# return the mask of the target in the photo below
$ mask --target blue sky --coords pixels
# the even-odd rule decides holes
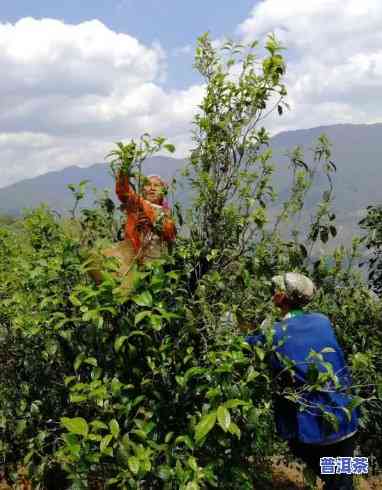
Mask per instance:
[[[185,87],[199,78],[192,67],[193,52],[177,54],[176,50],[186,46],[195,46],[196,38],[206,31],[210,31],[213,38],[219,38],[223,36],[234,36],[237,26],[246,19],[256,2],[252,0],[194,0],[190,1],[178,0],[65,0],[61,1],[37,0],[12,0],[3,3],[0,10],[0,21],[15,22],[23,17],[30,16],[38,18],[50,17],[63,20],[68,23],[76,24],[91,19],[98,19],[105,23],[108,27],[118,32],[124,32],[133,36],[143,43],[149,45],[154,42],[159,42],[169,54],[168,75],[166,82],[167,86],[175,88]]]
[[[263,122],[271,134],[287,130],[341,123],[373,123],[382,121],[380,94],[382,82],[382,0],[195,0],[191,1],[177,0],[4,0],[0,5],[0,188],[22,179],[72,165],[87,165],[102,161],[115,141],[139,137],[144,132],[167,137],[177,148],[176,156],[186,157],[191,147],[192,121],[204,94],[203,82],[193,69],[193,53],[197,37],[208,30],[213,40],[234,37],[244,43],[259,40],[262,45],[267,34],[274,32],[286,48],[287,74],[284,81],[288,91],[287,101],[292,109],[280,117],[272,115]]]
[[[12,2],[2,2],[1,15],[2,20],[14,22],[20,18],[30,16],[41,18],[46,17],[61,19],[70,23],[76,23],[95,18],[100,19],[112,29],[122,32],[126,32],[138,38],[143,42],[150,43],[155,40],[159,41],[168,49],[194,42],[195,38],[206,30],[210,30],[213,36],[219,37],[234,31],[237,25],[245,19],[256,2],[252,0],[194,0],[190,1],[176,0],[66,0],[62,1],[40,0],[12,0]]]

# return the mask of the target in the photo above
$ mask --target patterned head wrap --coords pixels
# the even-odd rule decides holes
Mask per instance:
[[[168,182],[164,180],[161,176],[154,174],[152,174],[147,176],[147,179],[155,178],[159,180],[160,180],[160,181],[163,185],[163,186],[167,188],[169,186]]]
[[[298,305],[304,306],[312,300],[316,292],[316,288],[313,282],[309,278],[302,274],[294,272],[289,272],[285,274],[274,276],[272,282],[275,288],[285,293],[290,301]]]

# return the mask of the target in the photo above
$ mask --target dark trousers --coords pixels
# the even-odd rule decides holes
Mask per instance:
[[[353,457],[356,443],[356,435],[353,436],[340,442],[329,445],[314,445],[306,444],[296,441],[290,441],[289,444],[291,451],[294,455],[302,460],[324,483],[324,490],[354,490],[353,480],[353,476],[345,474],[321,475],[320,458],[327,457]]]

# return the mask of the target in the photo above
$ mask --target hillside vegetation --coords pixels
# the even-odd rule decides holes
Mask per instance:
[[[279,194],[279,199],[272,205],[276,209],[286,197],[291,184],[287,153],[291,152],[296,146],[301,146],[308,158],[319,136],[325,132],[331,143],[332,157],[337,166],[337,172],[333,177],[335,185],[335,192],[332,209],[336,212],[338,233],[336,243],[345,243],[350,247],[352,236],[359,233],[358,222],[364,216],[366,205],[378,203],[380,199],[380,182],[382,178],[382,168],[380,164],[382,124],[359,125],[351,124],[342,124],[304,130],[288,131],[278,134],[270,139],[275,169],[272,179],[275,188]],[[0,213],[19,215],[24,208],[36,207],[42,202],[60,213],[68,212],[71,206],[71,194],[67,188],[67,184],[76,184],[87,179],[89,191],[82,205],[88,207],[93,206],[94,194],[90,191],[94,186],[99,192],[105,189],[111,190],[111,196],[114,200],[113,180],[108,167],[104,162],[86,167],[68,167],[62,170],[48,173],[31,179],[21,181],[7,187],[0,188]],[[173,197],[187,207],[191,204],[191,196],[185,179],[180,176],[186,161],[164,156],[155,156],[144,161],[144,169],[146,174],[160,173],[163,177],[170,180],[175,176],[178,184]],[[322,181],[316,179],[314,186],[305,203],[303,214],[305,221],[309,222],[310,215],[322,193]]]
[[[376,472],[381,467],[382,403],[382,304],[369,291],[357,268],[360,240],[356,238],[349,249],[339,246],[329,255],[315,256],[313,247],[329,242],[336,234],[336,219],[333,209],[335,167],[327,138],[321,134],[310,155],[312,167],[297,149],[290,156],[290,188],[269,227],[270,211],[276,201],[269,134],[256,123],[276,96],[278,111],[283,112],[286,89],[282,82],[285,66],[279,45],[273,37],[268,38],[264,59],[255,58],[256,46],[239,47],[229,43],[220,53],[205,35],[198,42],[195,66],[206,79],[207,91],[199,113],[194,120],[194,147],[183,174],[194,194],[193,206],[174,208],[179,227],[176,243],[168,256],[134,269],[134,289],[127,294],[115,269],[119,266],[110,258],[99,264],[103,280],[97,286],[89,275],[95,251],[119,239],[123,217],[109,196],[101,196],[95,208],[81,208],[85,186],[73,186],[73,216],[61,217],[45,206],[29,211],[13,224],[0,225],[0,454],[10,483],[23,480],[16,468],[23,465],[35,488],[61,489],[106,488],[198,490],[203,488],[238,489],[267,488],[271,478],[270,468],[273,456],[286,454],[285,445],[275,436],[272,403],[275,393],[302,405],[302,394],[284,386],[272,374],[266,361],[273,349],[270,329],[264,347],[250,347],[237,324],[250,324],[255,330],[266,317],[271,322],[277,315],[271,303],[271,276],[293,269],[310,275],[319,288],[311,308],[330,316],[352,372],[354,401],[346,410],[361,409],[360,449]],[[308,229],[299,229],[297,219],[317,177],[324,186]],[[136,142],[131,164],[135,164],[167,143],[146,135]],[[328,369],[319,375],[314,362],[325,362],[326,352],[312,353],[312,378],[308,390],[318,390],[336,376]],[[328,426],[335,427],[337,420],[322,406],[323,417]],[[231,66],[241,67],[238,79],[229,76]],[[284,239],[279,230],[287,226],[290,238]]]

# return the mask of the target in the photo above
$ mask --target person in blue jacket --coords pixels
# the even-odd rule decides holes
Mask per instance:
[[[351,399],[349,392],[351,381],[342,350],[338,343],[330,321],[324,314],[303,312],[302,308],[308,304],[314,296],[316,289],[312,281],[307,277],[298,273],[290,272],[280,276],[276,276],[271,280],[274,287],[273,303],[282,311],[283,319],[273,326],[273,342],[274,349],[270,358],[271,366],[283,386],[292,388],[294,393],[298,393],[298,399],[293,401],[280,394],[275,399],[274,406],[276,426],[280,437],[288,441],[291,451],[298,457],[322,479],[326,490],[353,490],[353,480],[349,470],[349,463],[354,454],[358,421],[357,410],[348,410]],[[331,374],[327,376],[324,386],[320,389],[308,390],[319,373],[328,373],[328,369]],[[247,336],[246,341],[252,345],[265,342],[265,334]],[[347,464],[347,473],[340,471],[338,457]],[[285,368],[290,365],[292,360],[293,368]],[[324,410],[328,415],[323,415]]]

